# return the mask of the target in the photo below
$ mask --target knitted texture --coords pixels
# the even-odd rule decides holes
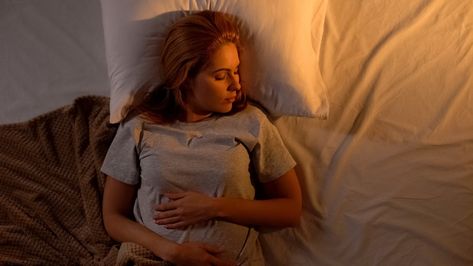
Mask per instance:
[[[114,265],[118,252],[117,244],[108,236],[104,228],[101,213],[101,203],[105,176],[99,170],[117,127],[109,125],[109,99],[105,97],[86,96],[76,99],[72,105],[66,106],[23,123],[0,125],[0,264],[5,265]]]
[[[145,248],[137,244],[129,242],[124,242],[120,247],[116,261],[116,265],[125,266],[129,265],[152,266],[172,266],[172,263],[166,262],[155,256],[152,252]]]

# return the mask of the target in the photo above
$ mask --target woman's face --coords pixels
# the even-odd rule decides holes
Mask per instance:
[[[191,90],[187,98],[187,121],[190,122],[200,120],[213,113],[226,113],[231,111],[233,102],[235,101],[241,88],[238,69],[240,64],[238,52],[234,43],[227,43],[217,49],[211,57],[208,66],[201,70],[194,79],[191,86]]]

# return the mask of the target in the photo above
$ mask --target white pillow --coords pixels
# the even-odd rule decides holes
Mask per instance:
[[[241,19],[248,30],[251,41],[241,57],[241,78],[245,83],[248,96],[258,102],[274,116],[287,115],[326,118],[328,114],[328,104],[325,85],[321,76],[318,60],[327,4],[325,0],[300,0],[294,1],[278,0],[110,0],[101,0],[107,60],[111,89],[110,123],[120,122],[123,118],[122,110],[132,99],[139,87],[146,81],[153,79],[151,71],[159,59],[157,53],[152,52],[163,39],[167,28],[187,11],[213,10],[232,14]],[[154,47],[150,47],[150,43],[155,43]]]

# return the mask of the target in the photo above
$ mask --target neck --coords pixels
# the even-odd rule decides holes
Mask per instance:
[[[186,111],[182,116],[180,120],[184,122],[192,123],[193,122],[198,122],[206,119],[212,116],[214,114],[211,112],[202,112],[202,113],[191,111],[193,110],[186,110]]]

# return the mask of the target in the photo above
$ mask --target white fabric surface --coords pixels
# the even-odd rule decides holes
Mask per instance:
[[[293,118],[282,119],[276,123],[299,164],[304,193],[306,216],[300,228],[266,236],[272,254],[272,265],[473,265],[473,27],[473,2],[469,0],[404,0],[392,1],[366,0],[360,1],[330,0],[321,52],[321,68],[329,93],[331,115],[328,121]],[[279,248],[286,239],[287,248]]]
[[[193,12],[206,9],[222,12],[237,16],[243,26],[241,37],[244,51],[240,57],[240,75],[242,84],[246,84],[247,95],[259,103],[273,115],[293,115],[326,119],[329,113],[326,88],[320,73],[318,60],[327,2],[323,0],[278,1],[270,0],[191,0],[101,0],[107,59],[111,88],[110,123],[118,123],[125,117],[124,111],[131,103],[137,101],[136,95],[145,95],[139,91],[146,82],[161,83],[160,59],[159,48],[164,40],[169,27],[188,10]]]
[[[473,265],[473,4],[472,0],[366,0],[360,1],[332,0],[328,3],[327,18],[322,42],[320,67],[328,89],[331,111],[328,121],[304,118],[281,118],[276,123],[289,149],[299,164],[297,169],[303,187],[305,215],[299,228],[266,233],[264,244],[271,265]],[[108,90],[103,38],[100,34],[99,1],[52,0],[32,1],[14,1],[0,0],[0,122],[22,120],[72,100],[73,96],[94,91],[101,93]]]

